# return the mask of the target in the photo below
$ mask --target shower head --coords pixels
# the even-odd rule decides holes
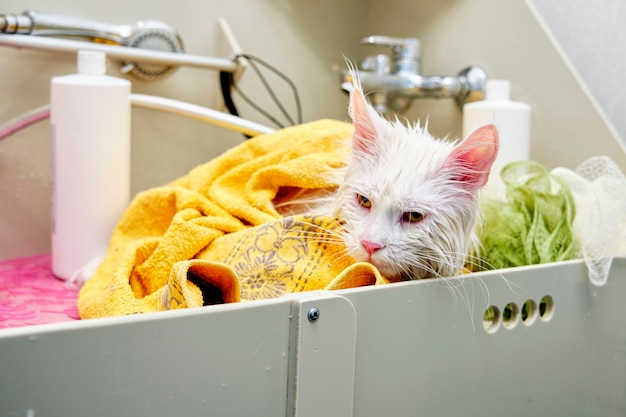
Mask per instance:
[[[182,40],[176,30],[161,22],[153,20],[140,21],[132,25],[117,25],[68,16],[35,12],[29,9],[21,15],[9,14],[0,14],[0,33],[11,34],[21,34],[39,36],[57,36],[88,37],[94,41],[130,47],[177,53],[184,53],[184,48]],[[146,80],[155,80],[171,74],[178,67],[171,65],[152,63],[129,62],[123,62],[122,71]]]
[[[122,45],[137,48],[179,53],[183,53],[184,49],[182,39],[176,31],[164,23],[152,20],[140,21],[130,27],[129,36],[124,39]],[[178,67],[174,66],[154,63],[125,62],[122,71],[129,72],[138,77],[144,79],[157,79],[168,75]]]

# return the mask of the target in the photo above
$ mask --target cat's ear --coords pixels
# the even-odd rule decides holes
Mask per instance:
[[[375,142],[379,136],[383,135],[385,122],[380,115],[367,103],[362,90],[359,86],[355,85],[350,94],[350,116],[353,122],[354,130],[353,147],[358,150],[365,151],[372,150]]]
[[[485,185],[489,177],[491,167],[497,156],[499,139],[497,128],[493,125],[486,125],[477,129],[455,147],[448,158],[446,165],[453,173],[454,179],[473,190],[477,189]]]

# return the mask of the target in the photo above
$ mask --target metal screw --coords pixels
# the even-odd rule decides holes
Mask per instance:
[[[320,315],[320,312],[318,308],[314,307],[310,309],[308,313],[308,320],[311,322],[313,322],[319,319]]]

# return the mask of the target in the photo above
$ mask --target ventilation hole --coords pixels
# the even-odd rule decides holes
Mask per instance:
[[[485,330],[489,333],[494,333],[498,330],[500,323],[500,312],[498,308],[494,306],[489,306],[486,310],[483,317],[483,326]]]
[[[522,323],[528,326],[532,325],[535,321],[537,317],[537,305],[534,300],[528,299],[523,305],[521,311],[521,317]]]
[[[543,321],[547,321],[551,320],[554,314],[554,302],[551,296],[547,295],[541,299],[539,306],[539,316]]]
[[[511,302],[506,305],[503,311],[502,316],[502,322],[504,327],[508,329],[513,329],[517,324],[519,316],[519,308],[515,303]]]

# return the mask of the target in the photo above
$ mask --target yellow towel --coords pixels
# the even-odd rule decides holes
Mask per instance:
[[[352,128],[350,124],[327,119],[285,129],[249,140],[211,161],[194,169],[187,175],[165,186],[148,190],[136,196],[114,230],[107,255],[95,273],[80,290],[77,307],[82,318],[111,316],[275,297],[286,293],[319,289],[336,289],[387,282],[371,264],[356,263],[345,254],[343,244],[332,234],[340,228],[335,219],[322,216],[300,216],[282,217],[274,210],[273,200],[297,190],[326,189],[336,186],[328,174],[334,169],[344,166]]]

